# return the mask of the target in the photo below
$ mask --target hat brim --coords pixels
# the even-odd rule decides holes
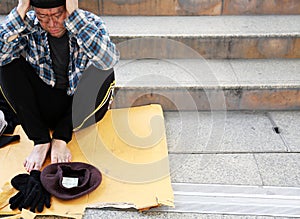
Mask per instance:
[[[46,167],[42,170],[40,179],[42,184],[47,191],[52,195],[58,198],[65,200],[75,199],[87,194],[91,192],[97,188],[100,184],[102,180],[102,175],[100,171],[95,167],[89,164],[80,162],[72,162],[68,163],[59,163],[51,164]],[[69,188],[64,187],[62,181],[64,177],[69,177],[78,178],[78,185],[73,187]]]

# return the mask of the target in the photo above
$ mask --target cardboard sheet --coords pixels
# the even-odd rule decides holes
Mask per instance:
[[[161,106],[157,105],[144,106],[126,109],[115,109],[109,110],[105,116],[99,123],[74,133],[73,139],[68,145],[72,153],[73,161],[77,161],[89,163],[97,167],[102,172],[103,178],[102,182],[96,190],[89,194],[75,200],[65,201],[52,197],[51,202],[51,208],[43,210],[42,215],[59,215],[77,218],[81,218],[86,207],[111,207],[122,208],[133,207],[140,210],[162,205],[173,206],[174,199],[169,172],[168,154],[163,115]],[[20,143],[10,145],[0,149],[0,189],[0,194],[11,194],[11,188],[4,186],[6,182],[10,182],[11,178],[20,173],[24,173],[25,171],[22,164],[24,160],[32,150],[33,144],[26,136],[21,127],[19,126],[15,129],[15,134],[21,134],[21,139]],[[21,212],[16,211],[12,212],[6,202],[2,200],[2,208],[0,202],[0,214],[16,214]],[[49,157],[44,166],[50,163]]]

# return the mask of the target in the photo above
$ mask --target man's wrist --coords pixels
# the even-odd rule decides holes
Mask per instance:
[[[74,9],[69,9],[68,11],[69,15],[70,15],[78,8],[72,8]]]
[[[21,6],[23,5],[18,5],[17,7],[17,11],[22,18],[23,19],[24,19],[27,11],[27,7]]]
[[[70,15],[77,9],[79,8],[78,3],[78,1],[73,2],[75,1],[69,1],[71,2],[67,2],[66,7],[67,11],[69,14]]]

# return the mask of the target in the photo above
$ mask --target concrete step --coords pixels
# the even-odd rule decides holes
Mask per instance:
[[[146,16],[161,15],[198,15],[234,15],[257,14],[300,14],[300,2],[296,0],[274,1],[260,0],[252,1],[230,0],[166,0],[162,1],[150,0],[105,0],[100,3],[99,12],[100,14],[109,15],[142,15]]]
[[[121,60],[115,68],[116,78],[116,91],[114,107],[127,107],[155,103],[161,104],[165,110],[294,110],[300,108],[300,59],[258,59],[242,60],[238,59],[230,60],[216,60],[194,59],[187,60],[181,59],[139,59],[137,60]]]
[[[168,58],[175,58],[178,54],[170,52],[169,43],[162,40],[173,40],[184,45],[205,58],[216,59],[233,58],[241,58],[245,59],[252,58],[300,58],[300,15],[274,16],[204,16],[200,17],[192,16],[178,17],[170,16],[157,16],[147,17],[143,16],[133,17],[128,17],[108,16],[103,18],[109,28],[111,37],[115,43],[120,43],[119,48],[120,48],[123,59],[134,59],[137,53],[146,57],[152,56],[155,52],[159,51]],[[147,37],[154,37],[154,40],[146,40]],[[190,54],[184,54],[185,56]]]
[[[161,1],[153,0],[83,0],[78,2],[81,8],[89,10],[97,14],[104,15],[128,15],[132,16],[141,15],[147,16],[160,15],[167,15],[171,16],[175,15],[234,15],[257,14],[277,14],[281,15],[286,14],[300,14],[300,2],[297,0],[281,0],[277,1],[261,0],[255,0],[251,1],[245,0],[196,0],[165,0]],[[18,0],[5,0],[0,2],[0,14],[7,14],[11,9],[17,5]]]
[[[137,55],[149,58],[159,54],[165,58],[190,58],[196,55],[209,59],[250,59],[259,58],[263,59],[272,58],[300,58],[300,15],[289,15],[285,16],[203,16],[199,17],[193,16],[178,17],[172,16],[154,16],[150,17],[140,16],[131,17],[123,16],[107,16],[103,18],[107,25],[112,39],[118,46],[121,52],[122,59],[135,59]],[[3,15],[0,20],[3,21]]]

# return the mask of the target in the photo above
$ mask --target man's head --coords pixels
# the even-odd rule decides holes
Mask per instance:
[[[48,33],[54,37],[59,37],[63,36],[66,31],[66,29],[64,26],[64,21],[67,16],[67,10],[66,12],[65,1],[67,0],[31,0],[31,4],[34,8],[37,17],[43,29],[48,32]]]

